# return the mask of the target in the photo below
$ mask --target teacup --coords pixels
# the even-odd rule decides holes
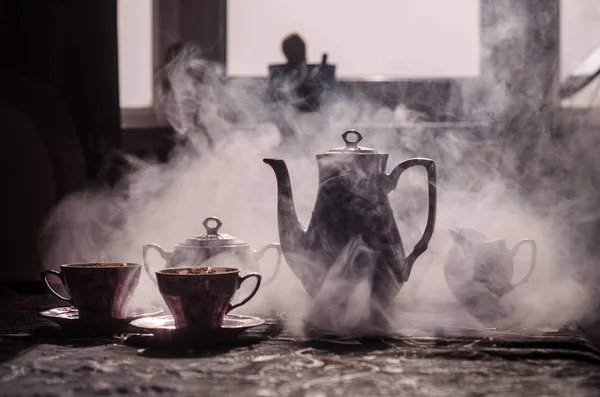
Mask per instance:
[[[75,263],[60,265],[60,272],[53,270],[42,271],[42,280],[51,293],[60,299],[72,303],[78,310],[80,319],[87,320],[117,319],[125,318],[128,303],[139,281],[142,265],[134,263]],[[58,277],[69,293],[72,298],[66,298],[52,288],[48,280],[51,275]]]
[[[253,298],[261,285],[261,276],[257,273],[249,273],[241,278],[239,269],[224,267],[181,267],[155,271],[159,290],[172,314],[174,319],[176,328],[211,329],[216,329],[222,326],[225,315],[232,310],[243,305]],[[258,281],[251,293],[239,303],[232,305],[231,300],[244,281],[253,277]]]

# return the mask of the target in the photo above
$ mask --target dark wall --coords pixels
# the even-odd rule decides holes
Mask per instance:
[[[183,39],[193,41],[199,44],[204,51],[207,59],[223,62],[225,62],[225,47],[226,43],[225,28],[226,17],[225,10],[225,0],[179,0],[179,8],[180,34]]]
[[[94,179],[102,168],[108,147],[120,147],[120,116],[118,80],[117,13],[116,0],[2,0],[3,19],[11,22],[3,31],[11,47],[10,56],[20,70],[33,79],[39,80],[55,91],[65,104],[74,122],[86,162],[87,178]]]
[[[2,49],[0,61],[0,173],[5,189],[3,200],[10,202],[0,208],[0,217],[9,233],[4,242],[3,261],[0,265],[0,281],[38,281],[42,262],[39,252],[39,233],[46,218],[56,204],[69,193],[85,189],[89,183],[106,183],[107,162],[114,150],[120,148],[120,113],[118,84],[117,11],[116,0],[1,0],[0,5],[0,44]]]

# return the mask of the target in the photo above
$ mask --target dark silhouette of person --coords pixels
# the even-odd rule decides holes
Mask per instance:
[[[330,86],[334,76],[334,69],[327,64],[327,54],[323,54],[321,64],[308,64],[307,59],[307,45],[303,38],[297,33],[290,33],[282,39],[281,49],[286,59],[286,64],[269,65],[269,99],[276,103],[289,103],[297,112],[308,113],[317,111],[321,108],[322,96],[325,88]],[[284,139],[296,138],[296,132],[292,125],[286,120],[286,116],[279,111],[280,107],[276,106],[274,114]]]
[[[327,64],[327,53],[323,54],[320,64],[309,64],[307,61],[306,48],[306,44],[302,37],[295,32],[286,36],[282,42],[282,51],[287,61],[274,76],[274,84],[280,91],[279,99],[284,99],[293,104],[300,112],[313,112],[319,110],[322,100],[322,96],[325,90],[332,85],[331,83],[334,78],[334,68]]]
[[[288,35],[283,39],[281,49],[287,61],[285,64],[276,66],[271,73],[271,82],[272,94],[277,101],[283,101],[292,104],[298,111],[313,111],[317,107],[315,103],[314,92],[310,79],[310,69],[307,63],[306,48],[306,43],[296,32]]]
[[[295,68],[304,63],[306,63],[306,45],[303,39],[297,34],[293,33],[285,37],[282,43],[282,50],[287,61],[287,65],[292,68]]]

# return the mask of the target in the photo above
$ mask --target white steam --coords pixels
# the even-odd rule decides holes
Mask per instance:
[[[506,239],[509,248],[525,237],[536,240],[538,251],[536,270],[529,282],[489,305],[491,310],[501,304],[512,308],[510,321],[531,327],[559,326],[591,310],[589,292],[571,278],[574,265],[580,274],[591,275],[582,242],[588,237],[576,226],[599,217],[588,205],[597,198],[595,168],[599,156],[586,148],[598,146],[585,130],[574,130],[558,145],[544,134],[536,134],[525,172],[527,179],[515,172],[521,151],[499,138],[489,128],[476,135],[463,128],[440,129],[415,126],[398,130],[385,127],[402,122],[411,123],[422,116],[401,107],[394,109],[383,108],[358,95],[351,99],[336,97],[320,113],[308,114],[265,101],[263,81],[225,80],[221,66],[202,60],[198,49],[189,46],[164,69],[169,85],[162,102],[166,115],[177,132],[188,139],[188,144],[178,148],[166,165],[130,158],[133,169],[116,189],[82,192],[66,198],[55,208],[43,232],[45,268],[57,268],[61,263],[104,260],[141,262],[142,245],[155,242],[167,250],[186,238],[205,233],[201,222],[208,216],[218,216],[224,224],[220,230],[249,242],[256,249],[278,240],[276,209],[276,181],[272,169],[262,162],[263,157],[283,157],[290,171],[297,213],[304,226],[308,225],[318,188],[315,154],[343,145],[341,133],[357,125],[374,125],[378,128],[364,128],[362,145],[390,153],[388,171],[407,158],[417,156],[434,158],[438,171],[438,214],[435,232],[427,250],[415,263],[412,274],[395,300],[406,310],[391,313],[398,327],[411,326],[409,312],[435,304],[457,303],[445,282],[443,267],[453,243],[447,230],[456,227],[472,227],[492,239]],[[284,262],[274,282],[260,290],[256,298],[238,311],[263,315],[284,312],[290,327],[297,330],[305,315],[337,333],[355,331],[371,310],[368,300],[369,284],[365,280],[353,285],[342,277],[334,277],[316,299],[312,301]],[[507,89],[500,82],[511,65],[522,65],[527,54],[516,40],[511,58],[506,60],[507,70],[488,70],[484,61],[482,83],[476,87],[466,83],[463,89],[466,110],[472,119],[491,125],[494,120],[506,120],[513,107]],[[389,195],[407,255],[424,231],[427,211],[427,184],[424,170],[412,168],[403,174],[396,190]],[[525,21],[517,15],[494,28],[485,49],[514,37],[523,30]],[[157,288],[143,275],[133,303],[161,302]],[[515,281],[523,277],[529,267],[529,252],[524,248],[515,258]],[[464,317],[431,315],[426,318],[440,326],[464,325]],[[346,305],[330,306],[334,290],[345,289]],[[276,257],[269,252],[261,263],[261,271],[270,275]],[[296,138],[284,139],[282,123]],[[163,266],[158,257],[152,266]]]

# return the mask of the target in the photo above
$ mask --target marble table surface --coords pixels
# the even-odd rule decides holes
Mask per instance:
[[[524,329],[516,327],[502,330],[455,327],[436,330],[435,326],[408,328],[388,335],[357,339],[326,336],[309,338],[292,335],[279,315],[268,319],[265,324],[224,343],[209,343],[196,346],[165,346],[157,343],[151,336],[128,332],[108,335],[86,335],[60,328],[36,314],[43,308],[61,306],[57,302],[34,297],[13,298],[12,303],[0,305],[0,396],[163,395],[204,396],[479,396],[598,396],[600,387],[600,354],[576,326],[562,329]]]

